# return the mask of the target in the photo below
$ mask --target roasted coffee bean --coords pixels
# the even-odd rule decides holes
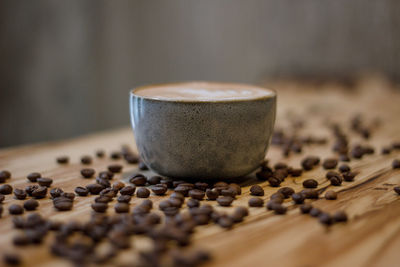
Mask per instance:
[[[100,149],[96,151],[96,156],[99,158],[103,158],[105,155],[105,151],[101,149]]]
[[[304,181],[303,182],[303,187],[306,188],[316,188],[318,186],[318,182],[314,179],[308,179]]]
[[[122,156],[121,152],[117,151],[113,151],[112,153],[111,151],[110,158],[116,160],[123,158],[122,157]]]
[[[227,188],[223,189],[221,189],[220,194],[220,195],[225,196],[230,196],[234,198],[235,198],[237,194],[237,190],[235,188],[231,187],[228,186]]]
[[[13,244],[16,246],[25,246],[29,244],[30,244],[31,241],[29,237],[25,234],[19,234],[13,237]]]
[[[331,190],[327,191],[325,194],[325,198],[328,200],[336,200],[337,198],[337,193],[335,191]]]
[[[283,194],[284,198],[288,198],[293,194],[296,192],[290,187],[283,187],[279,189],[278,192],[282,194]]]
[[[309,212],[309,214],[313,217],[317,217],[321,214],[321,210],[317,208],[313,207]]]
[[[139,161],[139,157],[136,155],[132,153],[125,153],[123,156],[126,162],[130,164],[137,164]]]
[[[111,184],[109,180],[108,179],[104,179],[99,177],[96,178],[96,183],[101,185],[105,188],[107,188],[111,187]]]
[[[34,173],[29,173],[31,174],[27,175],[27,179],[31,182],[36,182],[38,178],[41,178],[41,174],[37,172],[32,172]]]
[[[326,173],[326,177],[329,181],[329,179],[335,176],[340,176],[341,174],[335,171],[329,171]]]
[[[148,177],[147,181],[150,185],[154,185],[159,184],[162,178],[163,177],[157,176],[153,176],[149,178]]]
[[[73,201],[75,198],[75,194],[71,192],[63,192],[61,195],[61,197],[64,197],[69,199]]]
[[[280,169],[286,169],[288,168],[287,164],[282,162],[279,162],[275,164],[274,167],[275,170]]]
[[[219,196],[216,201],[217,201],[220,206],[225,206],[223,207],[230,206],[234,199],[234,198],[227,196]]]
[[[108,188],[103,189],[100,193],[101,196],[106,196],[110,198],[114,198],[117,194],[119,192],[115,190],[110,187]]]
[[[39,202],[37,200],[33,199],[28,199],[30,200],[25,201],[23,205],[25,209],[26,210],[28,211],[37,210],[35,209],[39,206]]]
[[[4,183],[5,181],[11,177],[11,173],[10,172],[6,170],[2,170],[1,172],[0,170],[0,183]]]
[[[126,186],[121,189],[120,190],[120,194],[123,195],[128,195],[132,196],[135,192],[136,188],[135,186]]]
[[[329,180],[331,184],[331,185],[336,186],[340,186],[342,183],[342,178],[339,176],[334,176],[329,179]]]
[[[338,160],[333,158],[329,158],[324,160],[322,165],[324,169],[332,169],[336,168],[337,164],[338,164]]]
[[[64,191],[60,188],[53,188],[50,190],[50,194],[52,198],[55,198],[61,196],[61,195]]]
[[[1,185],[0,188],[0,194],[6,195],[11,194],[13,190],[12,186],[8,184],[3,184],[5,185]]]
[[[82,156],[81,159],[81,163],[87,165],[92,164],[92,157],[88,155],[84,155],[86,156]]]
[[[253,185],[252,187],[251,185],[250,191],[250,195],[257,196],[264,196],[264,191],[262,187],[258,185]]]
[[[91,168],[85,168],[80,171],[81,175],[85,178],[89,178],[93,177],[94,173],[95,175],[95,170]]]
[[[351,169],[350,168],[347,164],[343,164],[339,166],[339,171],[342,173],[349,172]]]
[[[272,175],[272,173],[273,173],[271,169],[267,169],[269,170],[263,170],[256,173],[257,180],[258,179],[262,181],[265,181],[269,179]]]
[[[30,196],[32,196],[32,192],[40,186],[37,185],[30,185],[25,188],[26,193]]]
[[[53,206],[59,211],[66,211],[71,210],[73,206],[73,202],[69,199],[65,197],[58,197],[53,200]]]
[[[118,213],[128,213],[130,208],[129,204],[121,202],[119,202],[114,205],[115,212]]]
[[[113,164],[108,166],[108,170],[113,173],[118,173],[122,171],[123,166],[119,164]]]
[[[273,207],[273,210],[275,213],[276,214],[282,215],[286,213],[287,212],[287,208],[281,204],[279,203],[277,203],[271,207]]]
[[[120,181],[117,181],[113,183],[112,188],[113,189],[119,191],[126,186],[125,185],[124,183]]]
[[[170,198],[176,198],[182,201],[184,201],[184,197],[185,199],[184,195],[178,192],[173,192],[170,196]]]
[[[392,152],[390,147],[383,147],[381,151],[382,156],[383,155],[387,155],[391,153]]]
[[[291,169],[289,170],[289,174],[293,177],[298,177],[302,175],[303,170],[299,168],[295,168],[297,169]]]
[[[88,189],[84,187],[79,186],[75,188],[75,193],[80,196],[87,196],[89,194],[89,190]]]
[[[22,206],[17,204],[11,204],[8,209],[10,214],[13,215],[19,215],[24,213],[24,210]]]
[[[172,217],[179,213],[179,208],[174,207],[170,206],[172,207],[168,207],[162,210],[163,211],[165,216],[170,217]]]
[[[199,207],[200,205],[200,204],[199,200],[195,199],[196,198],[192,198],[188,200],[186,204],[189,208]]]
[[[395,186],[397,187],[394,187],[394,191],[398,194],[400,195],[400,187],[399,186]]]
[[[160,184],[163,184],[167,186],[167,188],[173,188],[173,184],[172,180],[167,179],[163,178],[160,182]]]
[[[255,198],[250,198],[248,202],[248,205],[251,207],[261,207],[265,204],[264,203],[263,199],[257,197]]]
[[[302,193],[295,193],[291,195],[292,199],[296,204],[300,204],[304,203],[305,197]]]
[[[332,216],[328,213],[322,212],[324,213],[322,213],[318,215],[318,220],[319,218],[320,223],[327,225],[331,225],[333,222]]]
[[[400,160],[396,159],[394,160],[393,160],[392,164],[392,168],[395,169],[396,169],[400,168]]]
[[[208,183],[202,182],[196,182],[194,185],[195,188],[203,191],[207,191],[205,190],[209,187]]]
[[[16,188],[15,190],[14,188],[14,195],[16,199],[23,200],[25,199],[27,195],[25,191],[26,190]]]
[[[230,217],[226,216],[221,216],[223,217],[220,217],[218,221],[218,225],[219,225],[224,228],[228,229],[232,228],[232,227],[234,223],[233,221]]]
[[[164,209],[172,206],[170,201],[168,200],[163,200],[165,201],[161,201],[159,204],[159,208],[160,210],[164,210]]]
[[[306,199],[317,199],[319,198],[319,194],[318,190],[310,189],[305,189],[300,192],[300,193],[304,195]]]
[[[146,164],[142,161],[139,161],[138,168],[141,170],[148,170],[148,168]]]
[[[50,178],[46,178],[42,177],[40,178],[38,178],[37,181],[40,186],[50,187],[53,182],[54,181]]]
[[[143,187],[139,187],[141,188],[138,188],[136,193],[137,197],[141,198],[145,198],[149,197],[150,193],[150,192],[147,188]]]
[[[108,208],[108,204],[106,203],[105,203],[95,202],[97,203],[93,203],[92,202],[91,207],[95,212],[102,213],[106,212],[107,208]]]
[[[212,189],[207,189],[206,191],[206,195],[208,200],[216,200],[218,198],[219,194],[218,190],[214,188]]]
[[[174,190],[174,192],[177,192],[183,194],[185,197],[188,196],[188,192],[193,188],[186,186],[182,186],[181,185],[177,186]]]
[[[349,162],[350,161],[350,157],[346,154],[343,154],[339,155],[339,160],[345,162]]]
[[[152,200],[148,199],[144,199],[146,200],[142,200],[142,203],[141,201],[140,206],[144,207],[149,211],[153,208],[153,204]]]
[[[7,253],[3,255],[3,260],[5,264],[15,266],[20,265],[22,263],[22,259],[21,258],[18,254],[12,253]]]
[[[97,195],[105,188],[103,185],[96,183],[92,184],[88,184],[86,187],[90,193],[90,194]]]
[[[346,172],[342,174],[343,177],[345,181],[349,182],[354,181],[354,179],[356,175],[356,173],[354,172],[348,171],[350,172]]]
[[[44,186],[38,186],[37,188],[32,191],[32,197],[37,198],[35,199],[40,199],[46,197],[48,188]]]
[[[307,170],[311,170],[311,169],[319,164],[320,160],[318,157],[314,156],[309,156],[305,158],[301,161],[301,164],[304,170],[309,171]]]
[[[333,220],[336,222],[346,222],[348,219],[347,214],[343,211],[338,211],[336,212],[335,212],[333,216]]]
[[[236,183],[232,183],[228,185],[229,187],[230,188],[234,190],[235,190],[236,194],[237,195],[241,195],[242,193],[241,187],[237,184]]]
[[[303,214],[306,214],[310,212],[312,208],[312,207],[311,205],[306,203],[306,204],[301,205],[300,208],[300,209]]]
[[[69,157],[67,156],[61,156],[56,158],[57,163],[62,164],[67,164],[69,161]]]
[[[276,187],[280,186],[280,185],[282,181],[278,178],[274,177],[270,177],[269,179],[268,177],[268,183],[269,183],[271,187]]]
[[[115,174],[109,171],[102,171],[100,172],[98,177],[102,179],[106,179],[110,180],[113,179],[114,175]]]
[[[99,196],[97,197],[93,200],[97,203],[107,203],[112,201],[112,198],[111,198],[107,196]]]
[[[175,180],[173,181],[172,182],[172,187],[175,188],[179,186],[181,184],[185,183],[185,181],[181,180]]]
[[[120,195],[119,197],[118,195],[117,201],[120,202],[125,203],[129,203],[131,200],[131,196],[129,195]]]
[[[190,190],[188,194],[189,196],[190,197],[194,199],[201,200],[204,198],[205,194],[205,192],[201,190],[197,189],[194,189]]]
[[[142,186],[146,185],[147,181],[147,179],[144,175],[140,174],[136,174],[130,178],[129,181],[131,183],[135,185],[136,186]]]

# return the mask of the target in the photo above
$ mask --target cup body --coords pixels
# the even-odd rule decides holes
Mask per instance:
[[[203,179],[214,178],[221,179],[238,177],[246,175],[255,170],[264,160],[271,137],[275,120],[276,108],[276,96],[274,92],[271,96],[240,100],[212,101],[189,101],[153,99],[136,95],[134,89],[130,95],[130,115],[137,147],[141,158],[150,169],[164,176],[175,178],[198,178]]]

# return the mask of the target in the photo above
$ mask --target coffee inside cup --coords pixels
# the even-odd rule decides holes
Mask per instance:
[[[253,99],[273,96],[275,92],[260,87],[248,85],[225,83],[194,82],[193,82],[188,83],[171,84],[159,85],[154,85],[142,87],[134,90],[134,94],[141,97],[164,100],[197,101],[210,101],[237,100]]]

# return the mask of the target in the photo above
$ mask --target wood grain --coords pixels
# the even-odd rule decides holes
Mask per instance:
[[[398,266],[400,242],[400,197],[394,193],[393,186],[400,184],[400,171],[391,169],[392,160],[400,157],[399,152],[394,152],[389,155],[380,155],[380,149],[400,137],[399,119],[400,109],[400,93],[380,79],[361,80],[353,89],[345,88],[341,84],[303,85],[291,82],[282,82],[269,85],[278,90],[278,113],[277,128],[289,129],[289,122],[300,117],[307,117],[305,127],[299,131],[300,136],[310,134],[321,137],[332,137],[328,125],[333,122],[339,122],[351,137],[351,144],[368,143],[375,147],[376,153],[359,160],[353,160],[348,164],[359,173],[354,182],[345,182],[339,187],[331,187],[325,177],[325,171],[320,167],[304,173],[300,178],[288,178],[281,186],[291,186],[297,191],[301,190],[303,179],[313,178],[319,181],[319,188],[331,189],[338,192],[338,201],[329,201],[321,198],[312,204],[328,212],[346,210],[351,220],[345,224],[337,224],[329,228],[323,226],[314,218],[300,214],[296,206],[288,200],[285,204],[290,209],[286,215],[278,216],[263,208],[250,208],[250,216],[231,230],[225,230],[215,225],[200,226],[194,236],[194,247],[209,249],[213,254],[213,259],[207,266]],[[82,179],[79,172],[82,166],[79,162],[80,155],[93,154],[99,148],[104,149],[109,153],[128,143],[135,150],[132,131],[128,128],[85,136],[77,139],[4,149],[0,151],[0,170],[6,169],[12,172],[10,183],[14,188],[23,188],[30,183],[25,178],[28,173],[36,171],[54,179],[53,187],[61,187],[71,193],[76,186],[91,183],[94,179]],[[4,203],[5,212],[0,220],[0,246],[3,251],[18,251],[23,257],[25,266],[69,266],[68,262],[50,255],[47,246],[30,246],[21,250],[12,246],[11,239],[15,233],[7,209],[10,203],[21,202],[8,195]],[[60,212],[54,211],[50,198],[40,200],[40,213],[53,220],[86,220],[90,215],[90,205],[94,197],[77,197],[72,211]],[[316,155],[322,158],[333,156],[330,141],[328,145],[313,145],[305,147],[303,153],[285,158],[277,147],[271,146],[267,156],[272,164],[282,161],[298,168],[304,155]],[[253,174],[236,181],[242,184],[242,195],[235,200],[231,208],[218,207],[214,201],[203,201],[213,205],[217,210],[229,212],[238,206],[247,206],[250,185],[259,183],[265,190],[265,200],[277,190],[264,182],[257,182]],[[360,112],[367,123],[375,123],[370,140],[366,141],[349,130],[349,119]],[[135,262],[138,250],[146,245],[146,239],[133,237],[133,248],[122,253],[112,264],[118,265]],[[113,179],[125,179],[138,170],[136,165],[127,165],[122,160],[116,162],[124,164],[124,172]],[[99,171],[104,170],[108,164],[116,161],[108,159],[94,159],[92,167]],[[70,164],[64,166],[56,164],[55,157],[67,154],[71,159]],[[132,198],[131,207],[140,202],[138,198]],[[165,197],[150,196],[157,203]],[[49,244],[51,235],[44,241]],[[110,208],[109,213],[115,212]]]

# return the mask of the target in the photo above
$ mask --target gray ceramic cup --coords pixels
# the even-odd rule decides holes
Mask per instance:
[[[255,170],[264,160],[271,137],[275,120],[276,108],[276,93],[266,88],[271,93],[267,96],[244,99],[238,99],[207,101],[164,99],[156,99],[135,94],[135,91],[161,85],[150,85],[133,89],[130,95],[130,115],[137,147],[141,158],[150,169],[161,175],[172,178],[205,179],[213,178],[220,179],[232,178],[244,176]],[[232,84],[236,86],[248,86],[250,85]],[[170,86],[175,84],[167,84],[164,86]],[[222,83],[211,83],[217,85]]]

